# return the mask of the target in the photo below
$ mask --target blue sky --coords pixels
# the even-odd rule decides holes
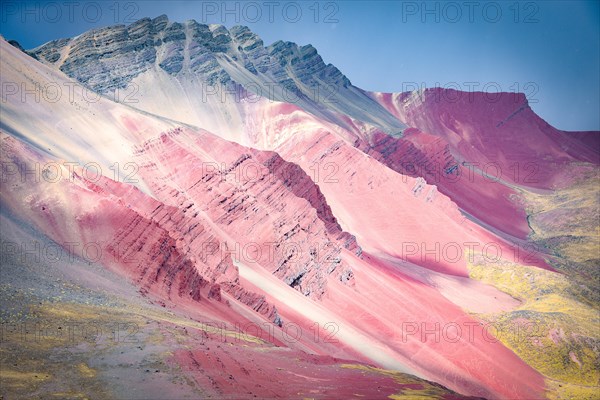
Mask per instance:
[[[239,24],[247,25],[269,44],[279,39],[314,45],[326,62],[334,64],[357,86],[367,90],[392,92],[437,86],[457,88],[464,90],[517,91],[526,93],[534,110],[555,127],[566,130],[600,130],[600,2],[554,1],[527,2],[505,1],[458,1],[454,2],[420,1],[195,1],[96,1],[74,0],[18,2],[4,0],[1,6],[0,32],[8,39],[16,39],[27,49],[57,38],[74,36],[95,27],[132,22],[145,16],[154,17],[166,13],[171,20],[180,21],[191,19],[206,23],[221,23],[228,27]]]

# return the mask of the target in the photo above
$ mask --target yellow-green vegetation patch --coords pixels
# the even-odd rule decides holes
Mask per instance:
[[[569,276],[563,274],[534,267],[506,263],[502,265],[494,264],[483,264],[469,265],[469,274],[472,278],[494,286],[506,293],[522,301],[517,310],[527,310],[542,313],[559,313],[569,315],[574,321],[587,335],[597,335],[600,322],[598,311],[589,304],[589,300],[584,297],[586,290],[576,283],[572,282]]]
[[[0,376],[3,382],[8,381],[9,386],[11,384],[20,386],[24,386],[25,383],[31,383],[33,384],[40,383],[49,379],[51,379],[51,375],[45,373],[33,371],[29,372],[18,371],[13,369],[7,368],[2,368],[0,371]]]
[[[1,394],[9,398],[53,398],[76,399],[96,398],[109,399],[111,395],[97,370],[90,364],[91,360],[118,350],[120,346],[142,346],[163,344],[166,338],[173,338],[180,344],[185,344],[188,338],[183,329],[202,331],[224,339],[231,338],[250,344],[261,344],[265,341],[253,336],[223,329],[180,317],[170,311],[133,304],[108,306],[65,302],[29,302],[25,299],[23,308],[13,314],[5,315],[0,322],[0,375],[2,386]],[[155,369],[169,356],[161,353]],[[152,324],[152,329],[145,329],[148,324]]]
[[[75,327],[90,326],[110,326],[114,323],[131,323],[131,319],[122,314],[101,307],[67,303],[38,303],[29,307],[28,319],[17,320],[10,318],[2,323],[2,335],[0,343],[0,376],[2,380],[2,394],[9,398],[52,398],[75,399],[98,398],[110,398],[102,383],[96,379],[96,371],[87,364],[88,354],[71,350],[79,346],[92,346],[99,345],[97,334],[78,334],[86,330],[77,331]],[[112,341],[108,340],[101,344],[109,347]]]
[[[596,400],[600,397],[598,386],[592,386],[578,385],[569,383],[553,381],[554,380],[547,380],[548,394],[549,400],[571,400],[575,399],[580,400]]]
[[[514,310],[491,315],[478,315],[483,319],[493,323],[496,337],[523,359],[547,378],[548,397],[552,399],[600,399],[600,307],[598,294],[600,274],[597,267],[600,257],[599,195],[600,181],[596,175],[567,189],[545,194],[523,193],[528,206],[529,223],[533,230],[530,240],[548,255],[547,260],[558,272],[508,262],[491,264],[478,260],[468,267],[471,277],[494,286],[512,296],[521,300],[522,304]]]
[[[83,363],[77,364],[77,368],[81,376],[88,378],[94,378],[96,375],[96,371],[87,365]]]
[[[167,322],[182,327],[191,328],[202,331],[225,338],[230,338],[247,342],[249,343],[264,344],[269,343],[255,336],[239,332],[222,329],[210,324],[198,322],[182,318],[172,314],[168,314],[162,315],[157,312],[144,312],[147,317],[157,321]]]
[[[533,231],[529,238],[539,247],[558,257],[553,260],[556,267],[569,274],[571,278],[585,285],[590,285],[595,290],[592,294],[595,302],[600,301],[600,272],[597,267],[600,261],[600,173],[597,169],[591,176],[578,182],[569,188],[553,192],[549,194],[540,194],[524,192],[523,196],[526,202],[529,224]]]
[[[398,383],[402,385],[407,385],[406,389],[402,387],[401,392],[387,396],[391,399],[401,399],[405,400],[414,399],[437,399],[441,398],[445,395],[454,393],[440,385],[406,374],[396,371],[377,368],[360,364],[342,364],[341,367],[343,368],[360,370],[369,373],[383,375],[391,378]]]
[[[51,398],[54,398],[64,400],[85,400],[89,399],[84,393],[78,392],[56,392],[50,394]]]
[[[585,302],[581,302],[568,295],[575,290],[567,276],[533,267],[513,266],[476,265],[470,267],[470,275],[474,278],[493,285],[509,294],[524,301],[518,308],[510,312],[493,315],[481,315],[480,317],[493,323],[496,332],[490,331],[525,361],[547,377],[563,382],[587,385],[597,385],[600,378],[598,358],[600,347],[598,336],[599,316],[597,310]]]
[[[560,237],[569,238],[573,240],[555,241],[548,244],[556,250],[570,260],[578,262],[599,258],[598,245],[600,238],[600,224],[598,224],[598,209],[600,201],[600,176],[597,174],[568,188],[556,191],[549,194],[541,194],[524,191],[523,195],[527,205],[530,226],[534,232],[533,239],[538,240],[545,240]]]

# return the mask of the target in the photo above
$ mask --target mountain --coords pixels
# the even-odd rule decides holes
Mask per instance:
[[[599,168],[599,132],[562,132],[535,116],[523,94],[500,93],[492,102],[488,94],[438,90],[391,94],[367,92],[354,86],[335,66],[325,64],[314,48],[281,41],[268,46],[248,28],[171,22],[163,16],[126,25],[102,28],[25,51],[2,40],[2,207],[3,269],[11,273],[1,303],[11,303],[9,291],[31,281],[35,286],[15,306],[25,309],[36,304],[37,316],[52,315],[57,308],[74,309],[70,318],[89,321],[89,313],[138,325],[139,353],[117,341],[130,366],[123,379],[132,384],[117,383],[108,366],[121,360],[115,347],[79,355],[76,374],[97,377],[83,386],[85,396],[128,397],[132,388],[155,396],[154,387],[135,371],[160,363],[161,397],[206,396],[221,398],[350,397],[384,398],[418,394],[431,397],[539,398],[589,393],[597,381],[598,334],[590,327],[597,304],[597,224],[580,216],[595,215],[593,188]],[[36,242],[67,251],[70,260],[45,267],[46,279],[34,279]],[[12,393],[24,394],[20,384],[34,366],[18,364],[7,373]],[[43,379],[36,382],[35,393],[51,394],[59,390]],[[9,311],[2,318],[15,326],[24,321]],[[100,289],[107,302],[94,303]],[[176,380],[188,382],[186,390],[175,386]],[[61,276],[53,290],[46,283]],[[49,261],[46,249],[36,258]],[[68,294],[55,298],[55,289]]]

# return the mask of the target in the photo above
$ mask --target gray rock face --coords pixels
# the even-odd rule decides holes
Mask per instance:
[[[149,69],[155,64],[157,57],[156,47],[162,44],[159,34],[164,31],[167,24],[166,18],[158,18],[152,20],[144,18],[127,27],[122,25],[90,31],[72,39],[63,39],[59,41],[54,41],[30,51],[30,53],[53,64],[62,59],[61,54],[64,47],[69,45],[69,50],[59,68],[64,72],[86,86],[100,93],[105,93],[118,88],[124,88],[133,78]]]
[[[106,93],[126,86],[135,77],[153,67],[157,66],[169,74],[175,76],[181,73],[199,74],[209,85],[230,83],[232,79],[219,63],[218,59],[241,61],[245,69],[254,75],[263,74],[295,93],[301,93],[284,68],[290,64],[302,82],[310,86],[315,84],[315,75],[334,84],[350,85],[349,81],[333,66],[325,65],[315,49],[311,45],[301,47],[289,42],[277,42],[266,48],[262,40],[245,26],[235,26],[229,30],[222,26],[210,27],[192,20],[185,23],[169,22],[165,15],[153,19],[143,18],[128,26],[120,25],[89,31],[75,38],[55,40],[30,51],[31,55],[50,64],[59,64],[60,70],[97,92]],[[66,56],[61,54],[66,45],[70,47]],[[189,65],[189,70],[183,70],[184,65]]]
[[[61,55],[61,51],[66,45],[70,43],[71,39],[59,39],[50,42],[38,48],[38,51],[34,52],[27,52],[31,55],[40,60],[44,60],[50,63],[54,63],[59,60]]]
[[[313,46],[299,46],[294,43],[278,41],[266,47],[262,40],[246,26],[235,26],[229,29],[219,25],[205,25],[192,20],[183,23],[171,22],[164,15],[153,19],[143,18],[128,26],[119,25],[93,30],[71,39],[56,40],[29,51],[29,54],[45,63],[53,65],[85,86],[101,94],[107,94],[121,88],[126,88],[133,79],[150,69],[161,70],[177,79],[183,76],[191,77],[210,86],[221,85],[230,88],[237,86],[245,87],[252,92],[256,85],[263,90],[258,94],[273,100],[290,102],[291,97],[300,107],[336,122],[332,111],[344,113],[366,122],[371,122],[388,130],[401,131],[405,126],[353,85],[334,65],[326,64]],[[357,97],[364,104],[356,105]]]
[[[25,51],[18,41],[14,40],[8,40],[8,43],[18,49],[22,51],[22,52],[26,52]]]

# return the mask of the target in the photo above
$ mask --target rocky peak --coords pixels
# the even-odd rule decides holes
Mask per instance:
[[[29,51],[31,55],[49,64],[56,64],[63,72],[99,93],[107,93],[126,86],[138,75],[152,68],[159,68],[171,75],[190,73],[200,75],[209,85],[229,83],[232,79],[222,66],[223,59],[241,63],[243,68],[255,75],[259,73],[283,81],[286,74],[282,67],[292,65],[300,74],[301,81],[311,84],[310,76],[316,74],[322,78],[335,77],[349,85],[348,80],[331,65],[325,65],[313,45],[301,46],[288,42],[277,42],[266,48],[261,38],[247,27],[238,25],[228,29],[221,25],[204,25],[192,19],[183,23],[169,21],[165,14],[153,19],[143,18],[127,26],[118,25],[92,30],[71,39],[56,40]],[[330,73],[333,67],[337,73]],[[185,71],[184,65],[190,65]]]
[[[234,26],[229,29],[221,25],[205,25],[191,19],[183,23],[169,21],[165,14],[153,19],[143,18],[129,25],[118,25],[92,30],[70,39],[60,39],[48,43],[27,52],[33,57],[60,70],[85,86],[101,94],[109,94],[128,87],[134,79],[147,72],[161,75],[165,73],[172,77],[171,83],[177,87],[185,86],[192,82],[225,88],[227,92],[240,89],[255,92],[258,86],[259,95],[279,102],[290,102],[291,97],[297,106],[337,124],[343,125],[337,114],[345,114],[379,127],[385,131],[399,132],[406,126],[359,89],[352,86],[349,80],[333,65],[326,64],[312,45],[299,46],[291,42],[278,41],[266,47],[261,38],[245,26]],[[355,106],[356,99],[360,100],[361,106]]]

